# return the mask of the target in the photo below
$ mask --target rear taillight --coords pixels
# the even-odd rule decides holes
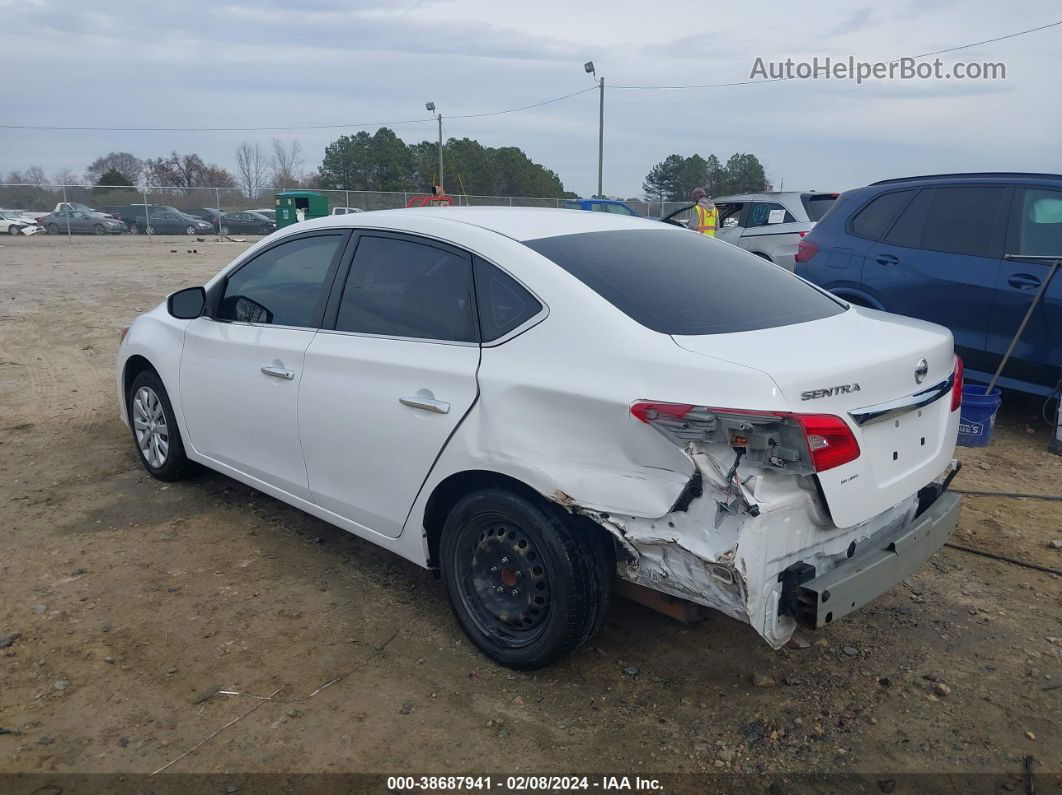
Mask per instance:
[[[793,414],[793,418],[802,425],[816,472],[822,472],[850,462],[859,457],[860,449],[857,441],[849,426],[839,417],[832,415],[809,415]]]
[[[801,263],[810,261],[819,251],[819,245],[806,239],[802,239],[798,242],[797,251],[794,258],[796,262]]]
[[[844,420],[837,416],[830,415],[720,408],[650,401],[639,401],[631,406],[631,415],[662,433],[675,443],[683,447],[692,442],[720,443],[744,449],[749,464],[779,468],[799,475],[826,471],[850,462],[859,457],[860,449],[853,432]]]
[[[954,379],[951,397],[951,411],[953,412],[961,408],[964,376],[964,366],[961,357],[956,356],[955,360]]]
[[[798,231],[798,234],[800,238],[804,238],[808,233],[811,230],[805,230],[803,231]]]

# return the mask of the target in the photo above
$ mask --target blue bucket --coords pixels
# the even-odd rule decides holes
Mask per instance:
[[[1001,392],[999,388],[993,388],[990,394],[986,394],[986,385],[966,384],[963,389],[958,438],[958,445],[968,447],[985,447],[991,443],[996,414],[1001,402]]]

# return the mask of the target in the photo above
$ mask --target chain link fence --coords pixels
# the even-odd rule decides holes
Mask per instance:
[[[170,209],[205,217],[210,209],[225,213],[275,209],[274,192],[267,191],[254,198],[249,198],[238,189],[229,187],[202,187],[188,188],[139,186],[126,188],[40,183],[0,183],[0,209],[18,211],[36,216],[59,210],[65,204],[76,210],[87,208],[111,214],[117,209],[143,208],[144,225],[130,223],[129,231],[143,231],[150,228],[148,214]],[[330,209],[345,208],[363,211],[404,208],[411,198],[426,195],[416,191],[396,192],[310,189],[327,197]],[[562,208],[568,206],[568,199],[556,198],[451,194],[459,206],[496,206]],[[689,203],[630,200],[625,203],[638,214],[651,218],[659,218]],[[60,229],[64,233],[70,233],[70,229]]]

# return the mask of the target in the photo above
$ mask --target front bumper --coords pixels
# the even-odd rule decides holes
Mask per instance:
[[[788,568],[789,580],[783,590],[782,603],[784,612],[790,612],[799,624],[812,628],[820,627],[843,617],[876,598],[921,567],[951,536],[957,526],[962,498],[958,495],[945,491],[918,515],[914,521],[879,538],[872,538],[868,548],[816,578],[810,566],[802,570],[797,567]]]

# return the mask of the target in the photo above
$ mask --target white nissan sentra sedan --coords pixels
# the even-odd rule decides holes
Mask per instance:
[[[749,624],[775,649],[785,644],[797,626],[817,627],[840,619],[910,574],[949,538],[958,520],[959,498],[950,491],[963,371],[945,328],[846,304],[767,261],[719,241],[655,221],[536,208],[398,209],[318,219],[281,230],[251,247],[205,286],[181,290],[131,323],[119,349],[117,380],[122,413],[147,472],[167,481],[203,464],[440,573],[458,623],[476,646],[497,662],[517,668],[542,667],[575,650],[596,633],[617,579],[712,608]]]

